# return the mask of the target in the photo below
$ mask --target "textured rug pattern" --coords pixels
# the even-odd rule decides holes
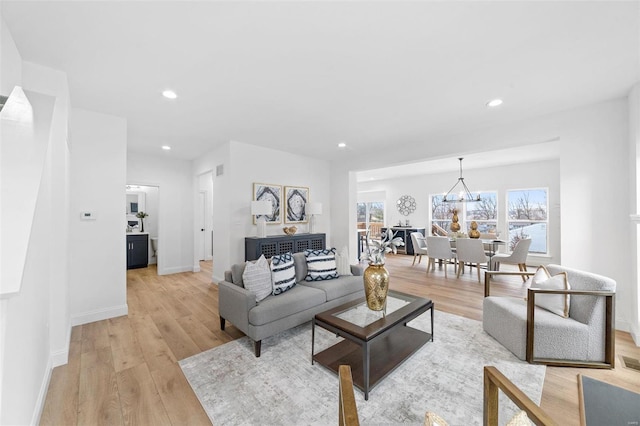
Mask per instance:
[[[249,424],[288,425],[337,425],[338,384],[336,375],[318,364],[311,365],[311,324],[308,323],[262,341],[262,357],[255,358],[250,340],[245,337],[180,361],[181,368],[213,423],[217,425],[245,425]],[[494,365],[538,404],[540,400],[546,367],[539,365],[531,365],[518,359],[483,331],[481,322],[437,311],[435,315],[435,341],[428,343],[378,384],[370,393],[367,402],[359,389],[354,390],[361,424],[423,424],[425,411],[433,411],[453,425],[482,425],[483,385],[483,366]],[[316,353],[340,340],[335,335],[316,327]],[[516,412],[516,408],[505,397],[501,397],[501,423],[505,422]],[[430,314],[426,313],[410,323],[412,327],[430,332]]]

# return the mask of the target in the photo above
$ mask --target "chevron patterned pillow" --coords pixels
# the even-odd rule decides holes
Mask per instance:
[[[293,256],[291,252],[288,252],[284,254],[273,256],[271,260],[271,270],[273,286],[273,295],[278,295],[294,287],[296,283],[295,278],[295,272]]]
[[[304,251],[307,263],[307,276],[305,277],[305,281],[313,281],[328,280],[338,278],[338,274],[336,264],[336,252],[335,247],[331,249],[317,250],[312,250],[308,249]]]

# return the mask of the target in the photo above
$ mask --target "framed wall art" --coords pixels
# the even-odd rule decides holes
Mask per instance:
[[[309,201],[309,188],[303,187],[285,186],[284,194],[285,212],[285,223],[306,223],[308,220],[305,210],[306,203]]]
[[[282,222],[281,216],[282,186],[278,185],[259,183],[253,183],[253,201],[261,201],[265,200],[270,201],[273,207],[272,215],[264,215],[267,224],[278,224]],[[256,224],[257,216],[253,216],[253,223]]]

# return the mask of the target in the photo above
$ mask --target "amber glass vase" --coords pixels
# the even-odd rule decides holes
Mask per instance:
[[[386,300],[389,287],[389,274],[383,264],[371,264],[364,270],[364,283],[365,295],[368,308],[375,311],[383,310],[386,304]]]

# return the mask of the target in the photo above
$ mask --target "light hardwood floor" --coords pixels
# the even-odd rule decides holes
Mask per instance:
[[[211,424],[183,375],[177,361],[240,337],[242,333],[229,324],[223,333],[219,328],[217,286],[211,283],[211,262],[201,262],[201,272],[158,276],[155,267],[127,271],[127,292],[129,316],[73,327],[69,363],[54,369],[41,418],[42,425],[89,425],[116,424],[163,425]],[[475,274],[466,273],[457,280],[451,269],[447,280],[441,268],[426,275],[426,260],[411,267],[412,256],[389,255],[386,265],[392,276],[390,288],[431,298],[437,309],[481,321],[483,290]],[[541,405],[560,425],[579,425],[577,374],[584,374],[640,393],[640,373],[624,368],[619,360],[620,354],[640,359],[640,348],[636,347],[627,333],[616,332],[616,368],[612,370],[561,368],[547,368]],[[522,291],[518,278],[499,278],[494,286],[497,293],[518,294]],[[263,345],[263,352],[270,349]]]

